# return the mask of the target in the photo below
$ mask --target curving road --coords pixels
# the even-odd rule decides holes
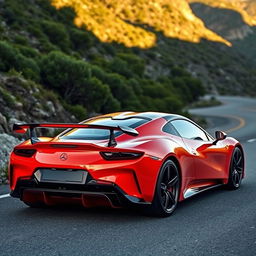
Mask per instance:
[[[255,163],[256,151],[256,99],[233,97],[218,97],[225,103],[221,106],[203,109],[192,109],[192,113],[206,116],[210,123],[209,131],[212,133],[216,129],[228,131],[230,135],[240,139],[246,151],[247,165],[247,174],[242,186],[239,191],[227,191],[221,188],[214,191],[209,191],[181,203],[173,216],[163,219],[152,218],[143,216],[136,212],[123,210],[99,210],[65,209],[58,208],[41,210],[28,208],[24,205],[19,200],[2,196],[8,192],[7,186],[0,186],[0,255],[68,255],[123,255],[131,255],[135,256],[146,255],[193,255],[198,256],[202,255],[235,256],[241,255],[250,256],[256,255],[256,167]]]

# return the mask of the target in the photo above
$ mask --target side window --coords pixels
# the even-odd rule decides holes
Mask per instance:
[[[176,129],[175,129],[171,123],[172,122],[168,122],[168,123],[164,125],[163,130],[162,128],[163,132],[165,132],[171,134],[171,135],[180,136]]]
[[[175,120],[171,122],[174,127],[183,138],[198,140],[209,141],[209,140],[205,132],[201,129],[192,123],[186,120]]]

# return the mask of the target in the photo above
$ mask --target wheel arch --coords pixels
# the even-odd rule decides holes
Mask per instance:
[[[242,178],[246,177],[245,176],[245,166],[246,168],[245,163],[245,155],[242,145],[239,143],[237,143],[234,148],[233,150],[233,152],[236,147],[240,149],[243,156],[243,162],[244,160],[243,164],[244,168],[243,169],[243,174]]]
[[[182,191],[183,184],[183,180],[182,171],[180,163],[178,159],[175,155],[170,155],[168,156],[167,156],[165,160],[164,159],[162,166],[166,161],[171,160],[175,163],[178,169],[179,174],[180,178],[180,184],[179,199]],[[160,170],[159,171],[160,173]]]
[[[243,148],[241,144],[239,143],[237,144],[236,144],[234,148],[236,148],[236,147],[240,149],[243,155],[243,158],[245,156]]]
[[[238,141],[236,144],[230,145],[230,149],[229,153],[230,152],[229,156],[228,165],[226,172],[226,177],[223,181],[225,185],[226,184],[228,183],[228,180],[230,169],[231,164],[233,155],[235,149],[238,148],[240,149],[243,156],[244,162],[243,179],[245,176],[245,154],[242,146]]]

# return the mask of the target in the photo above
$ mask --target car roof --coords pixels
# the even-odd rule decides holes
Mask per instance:
[[[175,114],[166,113],[160,112],[130,112],[126,111],[128,112],[120,112],[112,113],[104,115],[96,116],[90,119],[84,121],[86,122],[91,121],[102,118],[111,118],[114,120],[123,120],[132,118],[136,118],[145,119],[149,121],[152,121],[161,118],[165,119],[166,121],[167,122],[178,119],[181,119],[186,120],[191,122],[202,130],[207,133],[207,135],[213,138],[208,132],[199,125],[193,121],[186,117],[181,115]]]
[[[97,116],[93,117],[86,121],[102,118],[111,118],[114,120],[122,120],[126,119],[135,118],[146,119],[150,121],[155,120],[159,118],[163,118],[167,121],[179,118],[182,118],[187,119],[184,117],[179,115],[166,113],[158,112],[115,112],[117,113],[112,113],[104,115]]]

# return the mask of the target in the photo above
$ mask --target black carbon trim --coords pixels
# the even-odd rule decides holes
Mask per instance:
[[[38,191],[49,193],[54,193],[64,197],[69,197],[72,195],[76,195],[78,196],[83,194],[87,194],[92,195],[94,194],[106,196],[110,199],[113,205],[119,207],[124,207],[134,205],[146,205],[151,204],[137,197],[127,195],[121,188],[114,184],[97,184],[91,180],[91,182],[83,185],[74,184],[44,183],[38,183],[36,179],[31,179],[29,180],[19,180],[14,190],[9,194],[13,197],[19,198],[22,200],[23,193],[25,190]]]

